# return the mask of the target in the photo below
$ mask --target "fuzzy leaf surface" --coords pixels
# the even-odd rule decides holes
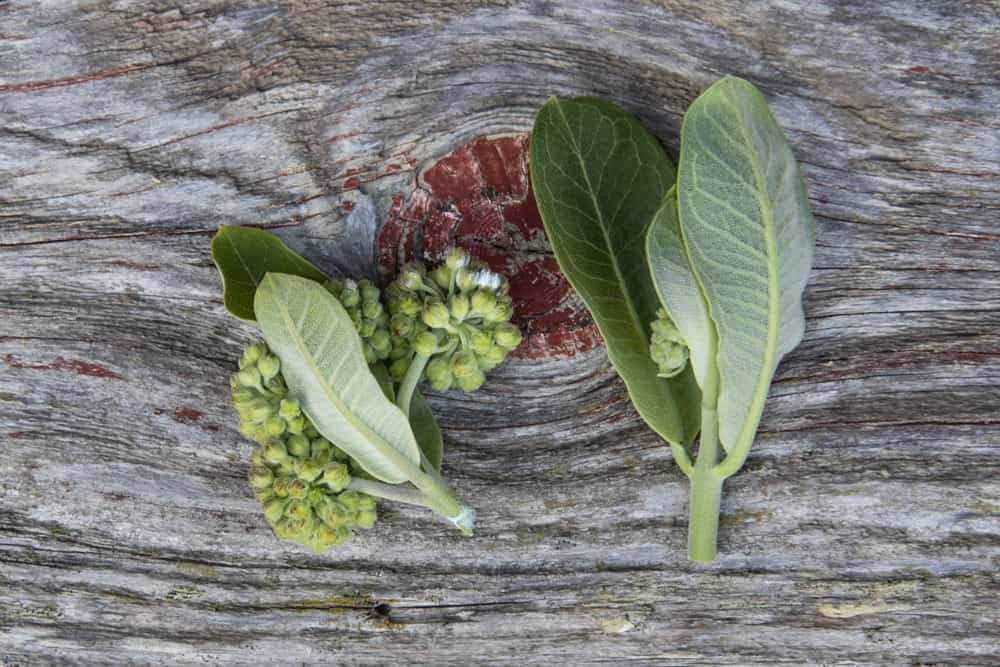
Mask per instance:
[[[281,361],[281,370],[290,391],[319,432],[353,458],[371,475],[388,483],[401,483],[409,480],[408,464],[420,466],[420,453],[414,435],[404,414],[386,397],[365,360],[360,339],[348,314],[338,300],[317,282],[294,275],[268,273],[257,288],[254,303],[256,317],[268,345]]]
[[[785,136],[760,92],[751,83],[728,76],[707,89],[690,107],[683,120],[677,191],[679,218],[692,268],[701,286],[718,333],[719,402],[719,438],[727,450],[744,449],[752,443],[778,360],[800,342],[806,325],[801,300],[813,259],[815,232],[804,183]]]

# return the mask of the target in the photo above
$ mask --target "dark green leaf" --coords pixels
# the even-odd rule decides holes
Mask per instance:
[[[609,358],[626,384],[631,399],[645,421],[667,441],[687,444],[697,435],[700,416],[700,393],[690,368],[670,379],[658,377],[658,369],[649,354],[650,323],[655,319],[659,301],[646,265],[645,242],[648,225],[674,180],[674,167],[656,139],[633,117],[609,102],[587,98],[560,100],[553,98],[539,111],[532,133],[530,159],[532,183],[545,229],[563,273],[587,305],[606,342]]]
[[[288,247],[282,240],[266,231],[250,227],[224,226],[220,227],[212,242],[212,255],[223,281],[223,298],[226,309],[235,316],[247,320],[254,320],[254,293],[267,272],[295,275],[322,282],[328,278],[323,272]]]

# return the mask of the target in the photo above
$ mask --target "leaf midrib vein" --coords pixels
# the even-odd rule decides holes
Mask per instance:
[[[629,293],[625,288],[625,283],[615,255],[611,247],[611,242],[605,224],[604,217],[601,211],[582,157],[581,150],[561,104],[557,100],[555,105],[566,128],[585,181],[587,185],[587,190],[594,208],[605,243],[610,261],[619,285],[623,287],[621,291],[632,318],[644,338],[646,338],[645,327],[638,316],[638,312]]]
[[[761,388],[773,372],[777,345],[780,311],[780,289],[776,267],[777,261],[777,250],[774,235],[773,213],[759,160],[745,122],[740,122],[740,130],[746,143],[757,186],[757,197],[763,219],[768,258],[768,320],[769,324],[767,346],[757,379],[755,394],[751,403],[752,414],[761,415],[766,394],[762,395]],[[732,449],[741,449],[741,444],[754,437],[756,430],[756,423],[752,429],[749,421],[744,420],[739,438]],[[735,102],[725,95],[724,99],[730,104],[738,115],[742,113]]]
[[[305,343],[294,326],[295,322],[285,303],[279,299],[275,299],[289,335],[308,365],[311,372],[318,378],[324,393],[344,420],[377,449],[386,449],[378,452],[392,464],[392,458],[404,456],[366,424],[352,415],[346,405],[332,389]],[[346,359],[346,353],[341,360]]]

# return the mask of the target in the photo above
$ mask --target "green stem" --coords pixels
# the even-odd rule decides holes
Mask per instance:
[[[433,507],[433,503],[417,490],[398,485],[393,485],[365,479],[352,478],[346,489],[373,496],[407,504],[425,507]]]
[[[688,555],[690,560],[698,562],[711,562],[716,558],[718,529],[722,490],[724,478],[717,473],[715,468],[719,455],[719,443],[717,435],[718,420],[714,409],[706,409],[703,405],[702,418],[702,430],[697,458],[690,480],[690,496],[688,546]]]
[[[718,527],[722,488],[725,476],[718,473],[717,466],[722,452],[718,436],[719,422],[717,408],[719,389],[719,373],[714,361],[707,370],[702,395],[701,430],[698,451],[693,471],[689,474],[690,482],[688,545],[688,555],[690,560],[698,562],[711,562],[716,558]]]
[[[429,360],[429,356],[419,354],[415,354],[407,371],[400,385],[396,398],[396,404],[408,418],[409,416],[413,393],[420,379]]]

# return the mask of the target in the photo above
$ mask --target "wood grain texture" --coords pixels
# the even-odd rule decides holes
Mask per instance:
[[[604,2],[332,2],[315,0],[11,1],[0,3],[0,446],[0,664],[332,664],[995,665],[1000,661],[1000,193],[1000,4],[994,1],[860,2],[845,0]],[[226,316],[208,251],[218,224],[264,224],[327,269],[363,264],[372,211],[382,221],[396,197],[412,193],[419,169],[473,136],[525,132],[548,94],[610,97],[638,114],[676,155],[680,115],[697,93],[725,72],[751,79],[768,97],[802,164],[819,228],[816,264],[807,293],[806,339],[781,365],[747,467],[726,484],[718,563],[698,567],[685,561],[686,483],[663,444],[640,422],[600,348],[563,360],[509,362],[476,394],[431,396],[446,436],[446,473],[481,512],[477,537],[465,539],[428,513],[383,503],[379,526],[340,551],[320,557],[272,538],[244,482],[251,446],[236,431],[226,380],[253,328]]]

